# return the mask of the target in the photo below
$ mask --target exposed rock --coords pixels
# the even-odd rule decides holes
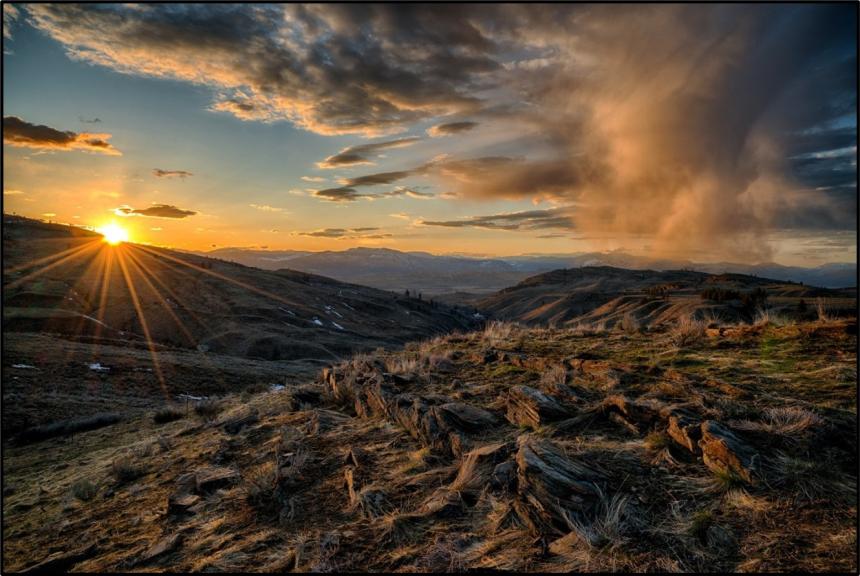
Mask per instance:
[[[167,512],[168,515],[183,515],[192,512],[191,508],[200,502],[200,497],[196,495],[184,493],[185,494],[175,494],[168,497]]]
[[[506,461],[496,465],[490,477],[490,487],[497,490],[507,491],[514,490],[516,486],[517,474],[517,466],[515,461]]]
[[[576,515],[591,509],[600,497],[600,491],[593,482],[602,478],[600,474],[583,463],[569,458],[552,442],[525,435],[518,439],[519,447],[516,457],[518,469],[518,493],[526,506],[519,508],[528,516],[522,519],[533,529],[541,533],[548,529],[561,533],[567,533],[569,529],[569,519]]]
[[[449,402],[440,406],[438,411],[445,421],[455,428],[469,432],[482,431],[489,427],[496,425],[498,421],[496,416],[486,410],[461,402]]]
[[[162,555],[170,552],[178,547],[182,540],[182,534],[173,534],[162,538],[148,549],[141,557],[139,561],[141,563],[149,562]]]
[[[660,409],[662,407],[656,404],[643,401],[634,401],[622,395],[610,395],[605,398],[602,405],[605,411],[618,413],[629,423],[635,428],[640,430],[649,428],[659,417]]]
[[[464,501],[460,492],[442,488],[436,491],[423,503],[420,510],[426,514],[431,514],[440,517],[452,517],[461,515],[465,510],[466,506]]]
[[[699,443],[705,464],[714,471],[733,474],[750,483],[754,482],[754,474],[757,468],[758,454],[735,434],[719,422],[707,420],[701,426],[702,437]]]
[[[677,411],[669,415],[668,420],[668,434],[674,441],[694,454],[698,454],[700,450],[697,442],[701,439],[701,425],[700,420],[693,415],[689,413],[681,411]]]
[[[511,388],[507,400],[507,419],[514,424],[528,426],[536,430],[541,424],[570,417],[570,411],[563,406],[555,399],[531,387],[519,385]]]
[[[26,569],[19,571],[23,574],[54,574],[67,572],[77,564],[83,561],[93,557],[98,553],[98,549],[95,543],[91,543],[81,548],[68,552],[59,552],[55,553],[38,563]]]
[[[235,483],[239,478],[239,473],[235,470],[219,467],[210,467],[196,472],[195,477],[195,484],[197,493],[211,493],[218,489]]]

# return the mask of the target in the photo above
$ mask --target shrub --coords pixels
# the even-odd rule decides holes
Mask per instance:
[[[641,328],[640,323],[632,313],[628,312],[629,313],[625,313],[620,322],[620,326],[623,331],[628,334],[631,335],[639,333]]]
[[[121,420],[121,415],[114,413],[100,413],[93,416],[69,420],[65,420],[45,425],[36,426],[23,431],[19,435],[17,439],[19,443],[31,443],[58,436],[68,436],[80,432],[93,430],[115,424]]]
[[[205,422],[210,422],[214,420],[221,411],[222,409],[221,403],[213,399],[200,400],[194,404],[194,411],[198,418]]]
[[[83,502],[88,501],[95,497],[98,491],[97,485],[86,479],[81,479],[72,484],[71,490],[74,497]]]
[[[121,484],[138,478],[143,475],[143,468],[136,463],[130,456],[126,455],[117,458],[112,461],[110,472],[116,481]]]
[[[822,322],[826,322],[830,320],[830,315],[828,314],[826,302],[823,298],[819,297],[816,300],[816,309],[818,320]]]
[[[723,302],[733,300],[737,300],[741,298],[741,293],[735,290],[717,287],[709,287],[704,289],[700,293],[700,297],[704,300],[708,300],[718,302]]]
[[[750,291],[742,293],[740,296],[742,306],[748,311],[752,312],[753,310],[766,308],[768,296],[767,291],[761,287],[757,287]]]
[[[158,424],[162,424],[178,420],[184,417],[185,413],[183,409],[177,406],[172,406],[168,405],[158,409],[154,412],[152,416],[154,423]]]
[[[672,341],[676,346],[681,347],[688,346],[701,340],[705,334],[705,327],[704,322],[696,319],[691,315],[687,315],[678,318],[676,324],[672,329],[670,333],[670,337]]]

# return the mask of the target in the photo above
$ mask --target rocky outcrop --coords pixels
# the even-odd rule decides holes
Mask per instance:
[[[547,423],[571,417],[571,412],[554,398],[533,388],[521,385],[512,387],[509,392],[506,404],[506,417],[512,423],[519,426],[526,426],[535,429]]]
[[[708,420],[701,424],[701,439],[698,444],[702,452],[703,460],[707,467],[717,472],[734,475],[749,483],[754,483],[759,456],[751,447],[725,426],[715,421]]]

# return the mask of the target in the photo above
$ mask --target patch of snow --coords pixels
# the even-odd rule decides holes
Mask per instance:
[[[325,308],[326,311],[334,314],[340,318],[342,318],[342,315],[336,311],[333,307],[334,306],[326,305]]]
[[[281,384],[272,384],[270,387],[270,391],[274,392],[284,390],[285,386]]]
[[[98,362],[96,363],[92,363],[88,364],[89,369],[95,371],[102,372],[106,372],[110,370],[110,368],[109,367],[103,366],[99,363]]]
[[[332,321],[332,323],[336,328],[340,330],[344,330],[344,328],[336,322]]]
[[[476,319],[481,320],[485,318],[481,313],[477,313],[477,312],[473,314],[472,317]]]
[[[355,311],[355,309],[348,304],[344,302],[342,302],[343,306],[344,306],[350,309],[351,310]]]
[[[312,321],[314,323],[320,326],[323,326],[323,323],[316,317],[314,317]]]
[[[293,316],[296,316],[295,313],[290,310],[283,307],[279,307],[280,310],[284,312],[288,313]]]
[[[208,397],[204,396],[195,396],[187,394],[179,394],[176,399],[183,400],[199,401],[208,399]]]
[[[13,364],[12,366],[13,368],[24,369],[35,369],[35,366],[26,364]]]

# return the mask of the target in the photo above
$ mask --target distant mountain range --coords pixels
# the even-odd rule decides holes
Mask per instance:
[[[311,252],[287,250],[282,251],[235,248],[223,248],[198,254],[269,270],[290,269],[381,289],[403,292],[407,290],[433,295],[459,292],[484,294],[514,285],[530,276],[554,270],[590,266],[609,266],[631,269],[672,270],[691,270],[715,274],[736,273],[829,288],[856,287],[857,263],[833,263],[811,268],[785,266],[774,263],[749,264],[727,263],[699,263],[638,257],[623,253],[587,253],[564,255],[526,255],[510,257],[485,258],[454,255],[435,255],[424,252],[405,252],[384,248],[360,247],[342,251]]]

